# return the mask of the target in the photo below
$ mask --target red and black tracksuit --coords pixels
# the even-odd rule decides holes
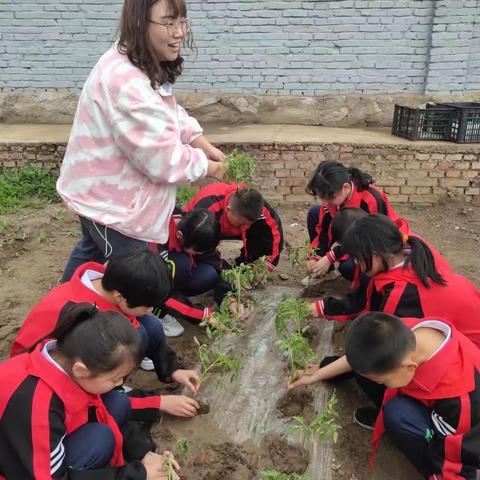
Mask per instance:
[[[215,287],[220,282],[221,262],[219,254],[215,252],[207,254],[191,255],[184,252],[181,242],[177,237],[177,222],[182,216],[176,214],[171,217],[169,225],[169,240],[165,245],[149,244],[150,248],[159,253],[171,267],[174,284],[174,290],[164,305],[166,312],[178,318],[182,318],[193,323],[199,323],[208,318],[212,313],[212,308],[195,306],[187,297],[198,295]],[[220,304],[223,299],[223,295],[216,299]]]
[[[463,479],[476,480],[476,472],[480,467],[480,350],[448,321],[436,317],[425,319],[403,319],[410,328],[433,328],[442,331],[449,338],[436,353],[416,369],[413,379],[407,386],[397,389],[387,389],[384,396],[382,411],[377,420],[372,440],[373,454],[385,428],[396,444],[416,466],[425,478],[432,480],[458,480]]]
[[[361,191],[360,192],[353,181],[351,195],[340,208],[333,207],[326,203],[322,205],[317,205],[311,208],[308,213],[308,228],[310,239],[309,249],[314,250],[316,255],[319,257],[327,256],[331,264],[335,262],[344,260],[344,253],[340,246],[332,249],[333,239],[332,241],[331,223],[334,217],[339,210],[345,208],[359,208],[370,214],[384,214],[394,221],[400,219],[398,215],[390,204],[386,195],[381,191],[372,185]],[[405,219],[401,219],[407,228],[408,224]]]
[[[144,327],[134,316],[127,316],[116,306],[100,295],[83,284],[81,278],[88,269],[103,274],[106,266],[93,262],[89,262],[80,266],[69,281],[58,286],[45,295],[27,316],[12,345],[11,356],[15,355],[30,347],[40,339],[47,335],[55,329],[61,310],[68,301],[77,303],[84,302],[95,304],[99,310],[116,312],[126,317],[138,331]],[[155,370],[160,380],[170,382],[171,373],[180,368],[175,352],[167,344],[163,335],[157,335],[159,339],[158,346],[152,354]],[[160,397],[157,396],[157,409],[160,405]],[[158,330],[163,328],[158,321]]]
[[[149,448],[141,452],[136,448],[139,457],[130,463],[125,464],[124,454],[128,456],[126,443],[131,441],[136,445],[142,441],[138,436],[135,438],[121,432],[119,426],[107,409],[100,396],[87,393],[68,375],[48,360],[42,353],[43,342],[31,353],[22,353],[0,364],[0,375],[2,382],[0,393],[0,479],[10,480],[87,479],[116,479],[145,480],[146,472],[140,460]],[[108,466],[91,471],[72,470],[64,459],[68,457],[65,447],[69,435],[79,431],[87,424],[103,424],[113,433],[114,449]],[[104,445],[92,445],[101,451]]]
[[[275,210],[265,201],[261,217],[250,225],[243,227],[235,227],[227,220],[226,209],[232,195],[240,189],[247,187],[243,184],[212,183],[202,188],[187,204],[184,208],[185,213],[196,208],[205,208],[215,213],[221,228],[221,239],[242,239],[243,245],[239,257],[235,260],[236,264],[251,262],[265,255],[268,269],[272,271],[277,266],[284,243],[283,231],[280,218]]]
[[[425,287],[418,278],[411,265],[405,267],[401,265],[373,276],[368,284],[362,285],[342,298],[327,297],[315,302],[318,316],[332,320],[343,321],[351,319],[366,311],[381,311],[395,315],[402,318],[407,317],[421,318],[438,316],[454,324],[457,329],[480,347],[480,293],[474,284],[466,278],[453,272],[447,261],[437,252],[433,250],[437,270],[447,282],[445,286],[429,281],[429,288]]]

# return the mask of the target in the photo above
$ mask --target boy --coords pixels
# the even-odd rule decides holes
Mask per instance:
[[[166,344],[162,326],[156,317],[149,314],[154,306],[164,303],[169,296],[172,288],[170,273],[164,260],[157,254],[147,250],[128,257],[113,258],[106,266],[92,262],[81,265],[69,281],[60,285],[45,295],[29,314],[23,324],[12,346],[11,357],[32,345],[55,328],[62,307],[68,302],[88,302],[94,304],[101,310],[109,310],[123,314],[138,329],[145,353],[152,361],[158,377],[163,382],[175,381],[185,385],[195,393],[198,387],[198,376],[194,371],[181,369],[174,351]],[[185,396],[162,396],[160,408],[170,414],[180,416],[194,416],[198,407],[197,402]]]
[[[212,183],[201,189],[187,204],[184,208],[185,213],[197,208],[206,208],[214,213],[219,221],[221,230],[221,239],[242,239],[243,245],[240,254],[235,260],[235,264],[249,263],[265,255],[268,269],[273,271],[279,260],[284,243],[282,225],[279,216],[257,190],[248,188],[243,184]]]
[[[392,315],[376,312],[360,315],[351,325],[346,338],[346,358],[353,370],[371,380],[387,387],[383,402],[382,414],[377,418],[372,443],[374,450],[384,430],[388,432],[397,446],[426,478],[450,480],[457,479],[476,479],[476,471],[480,466],[480,350],[451,324],[441,319],[401,319]]]

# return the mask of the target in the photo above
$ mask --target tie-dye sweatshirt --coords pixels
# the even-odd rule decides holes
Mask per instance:
[[[126,55],[120,54],[115,44],[98,62],[85,83],[79,102],[57,185],[57,190],[70,209],[80,215],[112,228],[127,236],[148,242],[163,243],[168,241],[168,224],[175,204],[176,184],[192,182],[206,175],[208,164],[207,157],[201,149],[193,148],[189,144],[203,133],[197,121],[188,115],[182,107],[177,104],[171,92],[171,84],[166,84],[158,90],[153,90],[148,77],[131,63]]]

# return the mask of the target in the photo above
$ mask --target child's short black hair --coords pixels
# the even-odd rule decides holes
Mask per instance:
[[[307,185],[306,192],[311,195],[316,196],[322,199],[332,199],[337,193],[341,191],[344,184],[354,182],[359,192],[363,191],[374,181],[370,175],[355,167],[346,167],[340,162],[332,160],[321,161],[315,170],[312,177]]]
[[[335,216],[332,221],[331,225],[332,241],[342,244],[346,232],[351,225],[357,220],[367,215],[365,211],[359,208],[349,207],[340,210]]]
[[[217,247],[220,241],[220,226],[215,214],[207,209],[199,208],[184,214],[176,228],[182,233],[182,246],[185,248],[192,248],[197,252],[206,253],[214,251]]]
[[[368,312],[356,318],[351,324],[347,334],[346,343],[346,353],[347,361],[354,371],[364,375],[373,374],[384,374],[390,372],[399,367],[406,354],[415,350],[416,346],[416,339],[411,329],[399,318],[393,315],[380,312]]]
[[[105,273],[102,279],[102,287],[107,291],[117,290],[125,299],[129,308],[135,308],[140,306],[149,307],[162,306],[165,301],[170,297],[172,289],[172,281],[170,269],[164,260],[159,254],[147,249],[146,250],[130,256],[114,258],[109,261],[106,267]]]
[[[239,189],[231,196],[230,206],[233,213],[250,221],[253,222],[257,221],[262,215],[264,204],[264,200],[260,192],[255,189],[249,188]]]

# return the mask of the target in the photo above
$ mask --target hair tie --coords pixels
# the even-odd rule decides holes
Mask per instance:
[[[408,234],[404,234],[402,238],[403,244],[407,244],[409,238]]]

